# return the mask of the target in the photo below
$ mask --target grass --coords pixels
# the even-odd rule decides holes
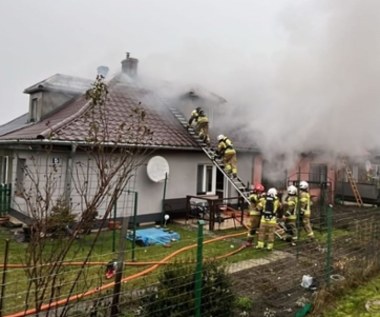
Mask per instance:
[[[175,251],[180,249],[189,245],[196,245],[197,241],[197,230],[189,227],[174,225],[170,225],[169,228],[180,234],[181,240],[171,243],[171,246],[166,248],[160,245],[145,247],[136,246],[134,251],[135,261],[139,262],[152,261],[159,261]],[[6,282],[3,309],[3,313],[6,313],[23,310],[28,282],[27,276],[24,269],[9,268],[6,275]],[[104,231],[97,242],[91,255],[90,261],[100,261],[107,262],[117,258],[120,241],[120,231],[116,231],[114,236],[114,231]],[[12,234],[9,230],[0,227],[0,244],[6,240],[10,241],[9,245],[8,264],[20,264],[25,263],[28,244],[24,243],[16,242]],[[84,291],[101,285],[110,281],[104,279],[105,266],[91,266],[86,269],[80,283],[74,293]],[[205,257],[213,257],[222,255],[231,250],[231,246],[240,246],[245,238],[245,231],[241,230],[243,239],[227,239],[210,244],[205,244],[203,249]],[[90,247],[95,234],[90,234],[75,241],[70,251],[66,257],[65,261],[83,261]],[[79,270],[78,266],[64,268],[59,279],[62,284],[61,295],[67,294],[70,285]],[[145,269],[150,266],[130,266],[126,265],[123,276],[130,276]],[[189,260],[193,261],[196,257],[196,247],[176,257],[175,260]],[[132,262],[132,242],[126,241],[125,261]],[[154,283],[156,279],[156,273],[144,278],[144,283]],[[203,240],[206,241],[219,235],[210,234],[206,232]],[[4,247],[0,247],[0,262],[4,262]],[[51,244],[49,248],[54,251],[54,247],[58,240],[50,240]],[[247,252],[242,252],[239,258],[250,257]],[[231,233],[237,233],[234,229]],[[115,244],[115,252],[112,251]]]
[[[125,260],[129,262],[142,262],[159,261],[175,251],[188,246],[197,244],[197,229],[193,227],[170,224],[169,228],[177,232],[181,237],[179,241],[171,243],[169,248],[158,245],[144,247],[136,246],[132,253],[132,242],[126,240]],[[223,236],[239,233],[239,236],[226,238],[203,246],[203,252],[204,258],[211,258],[225,255],[239,248],[246,239],[246,229],[217,230],[213,232],[204,231],[204,241]],[[23,302],[25,298],[28,281],[25,271],[21,269],[9,269],[6,278],[6,283],[4,303],[4,312],[6,313],[23,310],[24,306]],[[100,261],[107,262],[117,258],[120,241],[120,231],[103,231],[93,250],[89,261]],[[104,279],[105,266],[92,266],[86,268],[79,284],[74,293],[79,293],[104,284],[111,281]],[[25,263],[27,244],[16,242],[8,230],[0,227],[0,242],[9,239],[10,243],[8,263]],[[94,238],[94,233],[75,241],[65,260],[70,261],[83,261]],[[239,262],[244,260],[264,257],[269,253],[259,252],[252,248],[250,248],[223,259],[222,263],[226,264]],[[61,296],[64,297],[79,270],[78,266],[64,268],[59,278],[62,285],[61,290]],[[139,287],[155,283],[160,269],[153,273],[130,283],[124,284],[123,288]],[[196,261],[196,246],[172,259],[171,262],[178,261]],[[126,265],[122,276],[131,276],[151,266],[150,265],[138,266]],[[275,249],[280,251],[289,245],[282,241],[276,241]],[[0,247],[0,263],[4,256],[4,248]],[[51,244],[52,249],[57,241],[52,239]],[[115,245],[115,252],[112,250]],[[134,253],[134,260],[131,258]]]
[[[340,299],[337,301],[335,306],[336,308],[328,310],[323,316],[326,317],[378,317],[380,316],[380,308],[378,308],[376,312],[368,312],[365,307],[366,302],[370,299],[376,298],[376,299],[380,300],[380,275],[365,284],[355,289],[350,291]]]

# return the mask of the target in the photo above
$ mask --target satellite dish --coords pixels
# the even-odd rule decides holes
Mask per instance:
[[[169,165],[167,161],[164,157],[160,156],[154,156],[148,161],[147,168],[147,172],[148,176],[152,181],[157,182],[163,181],[169,174]]]

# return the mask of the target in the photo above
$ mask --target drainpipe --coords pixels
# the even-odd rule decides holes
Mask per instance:
[[[73,159],[75,155],[77,147],[77,143],[72,143],[71,147],[71,151],[67,159],[67,165],[65,177],[65,187],[66,189],[64,193],[64,197],[66,202],[69,203],[70,201],[70,197],[72,188],[73,168]]]

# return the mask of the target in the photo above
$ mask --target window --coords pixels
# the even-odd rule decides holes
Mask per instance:
[[[327,165],[325,164],[311,164],[310,167],[310,179],[309,177],[310,182],[315,183],[320,183],[327,182]]]
[[[8,179],[9,163],[9,157],[7,156],[0,156],[0,183],[4,183],[2,184],[8,183]]]
[[[215,194],[216,184],[216,167],[212,165],[205,164],[203,165],[198,165],[197,178],[197,195],[206,194]]]
[[[23,192],[24,188],[24,179],[26,163],[26,159],[18,158],[17,160],[16,185],[16,193],[20,194],[21,193]]]
[[[33,98],[31,102],[30,117],[30,122],[34,122],[37,121],[37,112],[38,102],[38,98]]]

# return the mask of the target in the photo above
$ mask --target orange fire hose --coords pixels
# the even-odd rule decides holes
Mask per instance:
[[[46,311],[52,308],[58,307],[67,303],[87,297],[95,294],[112,287],[115,285],[115,282],[110,282],[112,283],[105,284],[99,287],[97,287],[80,294],[76,294],[64,299],[60,300],[47,304],[42,305],[38,311],[39,312]],[[193,244],[175,251],[156,263],[150,267],[140,272],[134,274],[130,276],[123,278],[122,281],[124,283],[145,275],[156,269],[161,265],[169,263],[167,261],[179,254],[186,251],[196,247],[198,244]],[[5,316],[6,317],[19,317],[28,316],[37,313],[37,309],[33,308],[28,310],[15,313]],[[231,235],[222,236],[205,241],[203,244],[207,244],[228,238],[237,237],[246,233],[236,233]],[[224,257],[232,255],[240,251],[246,247],[240,247],[240,248],[228,254],[220,257]],[[100,264],[99,263],[103,264],[105,262],[91,262]],[[80,263],[78,262],[65,262],[68,263]]]

